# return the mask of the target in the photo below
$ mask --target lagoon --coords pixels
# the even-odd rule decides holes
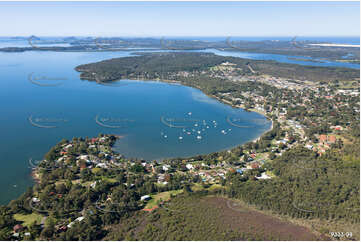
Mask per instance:
[[[173,157],[184,157],[227,149],[257,138],[271,127],[271,122],[260,114],[233,108],[207,96],[197,89],[184,86],[153,81],[140,81],[124,80],[115,85],[107,86],[80,80],[79,75],[74,69],[77,65],[113,58],[129,56],[131,52],[50,52],[31,51],[20,53],[0,53],[0,94],[1,110],[0,123],[1,127],[0,162],[2,166],[0,177],[0,187],[1,191],[0,204],[4,204],[17,197],[33,184],[29,159],[40,160],[47,151],[63,138],[69,139],[80,136],[87,137],[96,136],[100,133],[113,133],[121,136],[114,149],[127,157],[135,157],[149,160]]]

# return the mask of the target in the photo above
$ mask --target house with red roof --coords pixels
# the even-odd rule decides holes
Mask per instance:
[[[330,143],[335,143],[336,141],[336,136],[332,135],[329,135],[327,141]]]
[[[16,224],[13,228],[14,233],[16,233],[20,232],[25,228],[20,224]]]
[[[253,162],[251,165],[251,168],[254,169],[258,169],[260,166],[261,165],[257,162]]]
[[[327,142],[327,135],[323,134],[322,133],[319,137],[319,141],[323,143]]]

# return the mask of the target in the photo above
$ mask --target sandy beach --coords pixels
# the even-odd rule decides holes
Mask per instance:
[[[325,43],[323,44],[310,44],[308,45],[315,46],[331,47],[349,47],[360,48],[360,45],[344,44],[335,44],[329,43]]]

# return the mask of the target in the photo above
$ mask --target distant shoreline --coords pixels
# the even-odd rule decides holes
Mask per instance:
[[[346,44],[338,44],[328,43],[324,43],[322,44],[310,44],[308,45],[314,46],[329,47],[349,47],[360,48],[360,45]]]

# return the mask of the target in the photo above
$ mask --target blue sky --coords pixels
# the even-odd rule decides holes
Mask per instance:
[[[360,36],[360,2],[49,2],[0,2],[0,36],[27,36],[31,35],[44,36],[297,36]]]

